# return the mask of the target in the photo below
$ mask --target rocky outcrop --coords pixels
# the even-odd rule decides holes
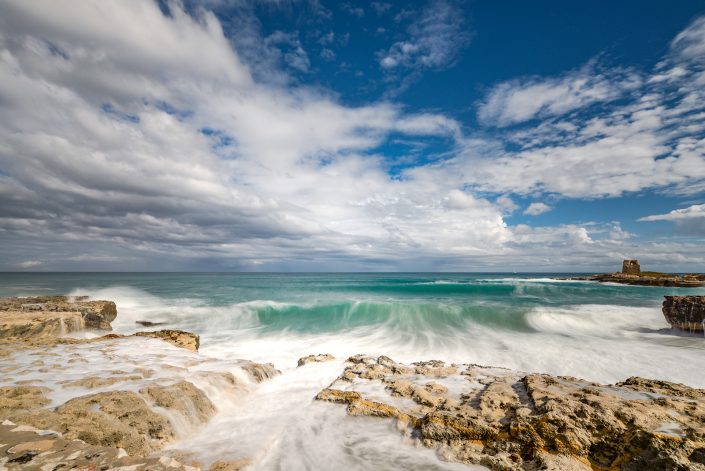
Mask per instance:
[[[26,337],[57,336],[86,328],[104,330],[111,330],[111,322],[117,317],[117,309],[115,303],[111,301],[90,301],[85,297],[45,296],[43,297],[24,297],[0,298],[0,336],[5,337],[12,337],[21,338]]]
[[[544,469],[561,470],[622,469],[631,470],[684,469],[705,470],[705,391],[667,382],[636,378],[614,385],[603,385],[569,377],[517,373],[509,370],[471,365],[446,365],[441,362],[430,362],[407,365],[399,364],[386,357],[375,358],[358,356],[352,358],[339,378],[317,395],[318,400],[346,404],[348,414],[394,419],[412,437],[417,437],[422,444],[436,449],[441,457],[450,460],[482,465],[498,470]]]
[[[174,384],[166,386],[157,384],[141,389],[140,393],[156,406],[176,411],[180,413],[193,426],[200,425],[206,422],[215,412],[215,408],[213,404],[204,393],[190,382],[182,380]]]
[[[173,345],[182,348],[195,352],[198,351],[200,344],[200,337],[196,334],[179,330],[167,329],[167,330],[139,332],[131,335],[113,334],[109,334],[99,337],[87,339],[64,338],[56,340],[54,343],[65,344],[79,344],[92,343],[110,340],[120,339],[132,337],[144,337],[160,339]]]
[[[149,458],[128,456],[125,449],[92,445],[80,440],[65,438],[62,434],[52,430],[44,430],[29,426],[15,424],[10,421],[4,421],[0,426],[0,468],[10,471],[31,469],[46,470],[77,469],[92,470],[113,469],[147,469],[157,471],[196,471],[193,467],[187,466],[168,456],[158,456]]]
[[[705,287],[705,274],[689,274],[681,275],[657,272],[645,271],[641,271],[638,260],[624,260],[621,272],[594,275],[582,277],[560,278],[555,279],[567,280],[588,281],[606,282],[633,285],[674,287]]]
[[[662,306],[662,311],[667,321],[673,328],[693,332],[703,332],[705,329],[705,296],[666,296]]]
[[[247,361],[244,361],[239,365],[241,369],[247,372],[252,379],[257,382],[261,382],[265,380],[270,379],[280,374],[281,372],[275,368],[273,364],[269,363],[264,364]]]
[[[633,285],[652,286],[675,287],[705,287],[705,275],[697,274],[678,275],[655,272],[642,272],[638,275],[619,273],[605,274],[595,275],[586,279],[594,281],[615,283]]]
[[[200,344],[200,337],[197,335],[189,332],[178,330],[167,329],[163,330],[144,332],[139,332],[134,335],[142,337],[149,337],[161,339],[178,347],[187,349],[194,352],[198,351]]]
[[[6,341],[30,339],[34,341],[41,341],[54,339],[66,334],[82,330],[85,326],[85,322],[80,312],[47,312],[25,311],[0,311],[0,338]]]
[[[331,361],[335,359],[334,355],[328,354],[318,354],[316,355],[309,355],[298,359],[297,367],[300,367],[310,363],[322,362]]]
[[[187,423],[196,426],[205,423],[215,412],[215,407],[205,394],[191,383],[183,380],[170,385],[155,383],[140,389],[139,393],[132,391],[107,391],[75,398],[53,409],[44,408],[49,402],[46,396],[48,389],[34,386],[17,386],[0,388],[0,419],[44,429],[50,429],[60,432],[65,439],[78,439],[92,445],[125,449],[128,454],[143,456],[160,449],[175,437],[173,425],[168,418],[154,411],[153,406],[157,406],[157,410],[165,410],[181,415],[180,423]]]

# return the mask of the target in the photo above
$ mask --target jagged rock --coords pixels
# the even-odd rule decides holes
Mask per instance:
[[[178,347],[187,349],[196,353],[200,345],[200,337],[196,334],[179,330],[168,329],[167,330],[140,332],[131,335],[113,334],[109,334],[99,337],[86,339],[66,338],[54,339],[53,343],[74,345],[79,344],[93,343],[111,340],[133,337],[144,337],[160,339]]]
[[[182,414],[187,421],[194,425],[199,425],[206,422],[215,412],[215,407],[208,397],[191,383],[186,381],[182,381],[168,386],[154,385],[141,389],[140,393],[147,398],[157,406],[176,411]]]
[[[9,386],[0,388],[0,417],[9,410],[29,410],[39,408],[49,404],[50,400],[45,396],[49,389],[45,387],[31,386],[22,385],[24,386]]]
[[[309,363],[331,361],[335,359],[334,355],[328,354],[319,354],[315,355],[309,355],[298,359],[297,368],[303,366]]]
[[[705,296],[666,296],[662,306],[662,311],[667,321],[673,328],[693,332],[703,332],[705,329]]]
[[[0,469],[11,471],[30,469],[45,470],[76,469],[147,469],[157,471],[196,471],[195,469],[166,456],[145,458],[128,456],[124,449],[90,445],[83,441],[67,439],[60,434],[49,430],[42,430],[24,426],[19,426],[7,421],[0,425]]]
[[[117,312],[115,303],[111,301],[89,301],[82,297],[52,296],[25,298],[0,298],[0,337],[26,338],[55,337],[86,328],[105,330],[111,330],[111,322],[116,318]]]
[[[159,449],[165,443],[173,438],[173,431],[167,419],[151,410],[143,399],[136,393],[128,391],[110,391],[76,398],[69,401],[53,410],[45,409],[2,411],[2,417],[17,423],[27,424],[38,428],[59,431],[66,439],[79,439],[93,445],[99,446],[124,448],[130,454],[144,455]]]
[[[261,382],[267,379],[270,379],[277,375],[281,373],[280,371],[275,368],[273,364],[269,363],[264,364],[246,361],[239,365],[242,369],[248,373],[256,382]]]
[[[205,423],[215,412],[215,407],[203,392],[188,381],[180,381],[170,385],[152,384],[143,388],[137,393],[130,391],[110,391],[74,398],[52,410],[41,408],[49,403],[46,397],[47,389],[33,386],[16,386],[0,388],[0,419],[5,419],[43,429],[53,429],[68,439],[79,439],[93,445],[124,448],[130,455],[145,455],[160,449],[175,436],[174,428],[167,418],[154,411],[149,404],[180,414],[185,422],[195,426]]]
[[[81,314],[77,312],[53,312],[31,311],[0,311],[0,336],[3,340],[30,339],[37,341],[53,339],[69,333],[84,330],[85,323]]]
[[[616,385],[602,385],[573,378],[534,374],[527,375],[508,370],[470,365],[453,365],[449,368],[440,362],[424,362],[414,367],[398,364],[385,357],[377,358],[355,356],[337,380],[317,395],[318,400],[347,404],[348,414],[394,418],[423,444],[437,449],[440,456],[445,459],[483,465],[498,470],[542,469],[561,470],[619,469],[632,470],[680,469],[705,470],[705,391],[669,382],[632,378]],[[419,365],[430,369],[431,377],[418,372]],[[380,382],[383,388],[371,387],[370,382]]]
[[[178,330],[166,329],[164,330],[145,332],[138,332],[133,335],[144,337],[149,337],[158,338],[174,345],[194,352],[198,351],[200,343],[200,337],[197,335],[189,332]]]

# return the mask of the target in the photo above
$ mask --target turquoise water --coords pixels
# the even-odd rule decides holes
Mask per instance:
[[[286,365],[306,354],[330,352],[340,356],[359,353],[384,354],[402,361],[433,359],[511,367],[516,369],[579,376],[600,381],[617,381],[632,375],[652,376],[705,387],[705,380],[693,376],[692,369],[705,367],[705,338],[671,331],[659,310],[665,294],[705,294],[705,289],[641,287],[551,280],[552,274],[440,274],[436,273],[336,274],[138,274],[126,273],[0,274],[0,295],[81,294],[117,301],[119,314],[114,328],[122,333],[137,330],[136,320],[164,321],[171,326],[194,331],[202,335],[203,352],[218,356],[234,356]]]

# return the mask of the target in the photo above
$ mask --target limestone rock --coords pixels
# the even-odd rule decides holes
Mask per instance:
[[[309,355],[298,359],[297,368],[303,366],[309,363],[331,361],[335,359],[334,355],[328,354],[319,354],[315,355]]]
[[[273,364],[269,363],[264,364],[247,361],[245,361],[238,366],[248,373],[256,382],[261,382],[267,379],[270,379],[279,374],[281,372],[275,368]]]
[[[702,332],[705,328],[705,296],[666,296],[662,306],[662,311],[667,321],[673,328],[693,332]]]
[[[140,390],[140,393],[157,406],[176,411],[183,415],[185,419],[193,425],[199,425],[206,422],[215,412],[215,407],[208,397],[199,389],[189,382],[183,380],[174,384],[166,386],[158,385],[152,385]]]
[[[53,339],[72,332],[83,330],[85,323],[82,316],[79,312],[55,312],[33,311],[0,311],[0,338],[5,340],[22,339],[31,339],[37,341]]]
[[[443,459],[483,465],[498,470],[548,469],[555,470],[623,469],[628,470],[686,469],[705,470],[705,391],[663,381],[632,378],[616,385],[602,385],[573,378],[534,374],[527,375],[509,370],[471,365],[445,365],[441,362],[423,362],[412,366],[398,364],[385,357],[376,358],[355,356],[337,380],[317,395],[318,400],[346,404],[349,414],[395,419],[424,445],[435,448]],[[420,373],[425,367],[430,375]]]
[[[36,409],[45,406],[50,402],[46,396],[49,389],[45,387],[31,386],[8,386],[4,387],[0,387],[0,416],[12,410],[27,410]]]
[[[47,430],[34,429],[15,425],[8,421],[0,425],[0,469],[11,471],[30,469],[45,470],[78,469],[147,469],[155,471],[195,471],[195,469],[166,456],[145,458],[128,456],[124,449],[91,445],[83,441],[67,439],[57,433]]]
[[[133,335],[144,337],[149,337],[158,338],[174,345],[194,352],[198,351],[200,343],[200,338],[198,335],[188,332],[179,330],[165,329],[165,330],[142,332],[138,332]]]
[[[111,301],[89,301],[84,297],[50,296],[41,297],[0,298],[0,336],[21,338],[34,337],[54,337],[85,328],[105,330],[111,330],[111,322],[117,317],[117,309],[115,303]]]

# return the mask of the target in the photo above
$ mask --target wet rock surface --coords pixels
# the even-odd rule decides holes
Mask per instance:
[[[662,306],[662,311],[668,323],[674,328],[691,332],[703,332],[705,329],[705,296],[666,296]]]
[[[59,314],[78,313],[83,321],[83,326],[90,329],[111,330],[111,322],[117,317],[117,308],[113,301],[89,300],[85,297],[53,296],[43,296],[41,297],[20,297],[0,298],[0,311],[3,315],[1,323],[15,317],[19,319],[28,319],[40,320],[45,318],[48,322],[59,317]],[[4,332],[0,331],[0,335],[7,336],[17,336],[37,335],[36,329],[31,329],[25,333],[19,332],[15,335],[10,332]]]
[[[84,469],[104,470],[119,468],[136,470],[172,470],[195,471],[193,467],[185,465],[168,456],[145,457],[131,457],[122,449],[91,445],[83,441],[68,439],[56,431],[39,429],[15,424],[10,421],[4,421],[0,426],[0,469],[11,471],[33,469],[43,470]]]
[[[705,470],[705,391],[677,384],[634,377],[615,385],[603,385],[574,378],[534,374],[523,374],[509,370],[471,365],[447,365],[441,362],[426,362],[407,365],[397,363],[386,357],[351,357],[341,376],[316,396],[318,400],[346,404],[348,415],[395,419],[405,432],[426,446],[435,448],[443,459],[481,465],[498,470],[541,469],[566,470],[615,469],[638,470]]]
[[[160,339],[179,347],[192,351],[198,351],[200,344],[200,338],[198,335],[188,332],[179,330],[167,329],[163,330],[146,332],[139,332],[133,335],[144,337],[151,337]]]
[[[334,356],[330,354],[318,354],[314,355],[308,355],[304,357],[298,359],[297,367],[300,367],[310,363],[324,362],[329,361],[335,360]]]
[[[178,330],[168,329],[166,330],[140,332],[130,335],[110,334],[99,337],[86,339],[66,338],[62,338],[55,341],[55,343],[62,344],[82,344],[134,337],[145,337],[159,339],[181,348],[194,352],[198,351],[200,344],[200,336],[189,332]]]

